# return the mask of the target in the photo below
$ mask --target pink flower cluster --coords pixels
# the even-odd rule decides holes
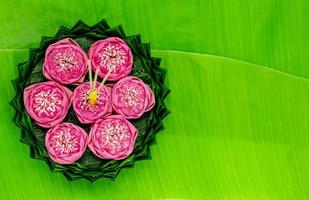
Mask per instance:
[[[102,159],[109,159],[120,160],[129,156],[133,151],[138,131],[127,119],[136,119],[142,116],[146,112],[153,108],[155,104],[155,98],[152,89],[140,79],[132,76],[127,76],[131,73],[133,64],[133,56],[129,47],[121,38],[111,37],[104,40],[100,40],[94,43],[89,50],[88,56],[74,40],[70,38],[64,39],[52,44],[47,48],[43,68],[43,74],[49,81],[35,84],[28,86],[24,91],[24,105],[30,117],[40,126],[46,128],[50,128],[45,137],[45,145],[51,159],[55,162],[61,164],[71,164],[78,160],[83,154],[87,147],[97,156]],[[83,83],[88,70],[88,59],[92,66],[92,70],[97,72],[100,78],[118,82],[110,83],[106,85],[94,84],[94,88],[99,88],[95,94],[95,102],[90,102],[91,90],[91,85],[89,82]],[[80,123],[91,125],[91,130],[88,135],[82,128],[70,123],[64,121],[71,104],[73,104],[73,108]],[[77,85],[73,92],[63,85]]]

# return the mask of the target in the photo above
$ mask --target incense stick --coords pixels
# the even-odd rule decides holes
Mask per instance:
[[[114,66],[113,64],[105,76],[100,85],[97,91],[100,91],[102,88],[107,79],[110,75],[114,69],[115,68],[115,64]]]
[[[92,73],[91,60],[88,60],[88,65],[89,73],[89,77],[90,89],[90,93],[92,90]]]
[[[100,68],[98,67],[95,72],[95,74],[93,84],[93,89],[96,90],[96,86],[98,74]]]

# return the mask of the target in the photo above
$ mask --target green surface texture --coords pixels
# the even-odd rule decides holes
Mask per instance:
[[[45,199],[187,199],[226,200],[309,200],[309,38],[309,1],[303,0],[212,0],[198,0],[119,1],[86,0],[76,1],[70,0],[42,1],[38,0],[18,1],[1,1],[0,25],[0,65],[2,70],[0,74],[0,135],[0,199],[28,200]],[[168,70],[166,83],[172,91],[166,102],[171,112],[164,121],[165,129],[156,136],[156,144],[151,147],[152,160],[137,162],[133,168],[123,170],[114,182],[102,179],[92,184],[84,180],[69,182],[59,173],[51,173],[44,161],[30,159],[28,146],[19,143],[19,129],[11,122],[14,112],[8,103],[15,94],[10,81],[17,77],[17,63],[27,60],[29,48],[38,46],[42,35],[53,36],[60,25],[72,27],[79,18],[92,25],[104,18],[111,26],[121,24],[128,35],[141,33],[143,40],[151,43],[153,56],[162,57],[162,66]]]

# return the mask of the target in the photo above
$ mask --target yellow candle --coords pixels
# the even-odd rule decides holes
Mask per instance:
[[[97,91],[90,91],[89,96],[89,101],[88,99],[89,104],[93,105],[97,103],[97,98],[98,94],[97,96]]]

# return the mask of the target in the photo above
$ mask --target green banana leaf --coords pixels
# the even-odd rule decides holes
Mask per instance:
[[[172,0],[144,1],[99,0],[89,1],[58,0],[52,1],[27,0],[19,1],[0,1],[1,14],[0,49],[0,64],[2,71],[0,75],[0,135],[0,199],[166,199],[253,200],[257,199],[286,200],[309,200],[309,27],[308,13],[309,2],[305,0],[263,0],[259,1],[227,0],[223,1],[205,0],[176,1]],[[18,127],[12,122],[14,111],[8,103],[16,95],[10,81],[18,76],[17,64],[28,59],[29,48],[38,48],[41,36],[53,36],[60,24],[71,28],[79,18],[92,25],[105,18],[112,26],[122,24],[128,35],[141,34],[143,41],[151,43],[152,56],[162,58],[162,66],[167,69],[166,84],[173,92],[168,96],[166,103],[171,113],[163,121],[165,129],[156,135],[156,144],[151,146],[152,159],[137,162],[133,168],[121,172],[115,181],[101,179],[92,184],[84,180],[69,182],[59,173],[51,173],[45,163],[39,160],[29,159],[29,148],[19,142],[20,134]]]

